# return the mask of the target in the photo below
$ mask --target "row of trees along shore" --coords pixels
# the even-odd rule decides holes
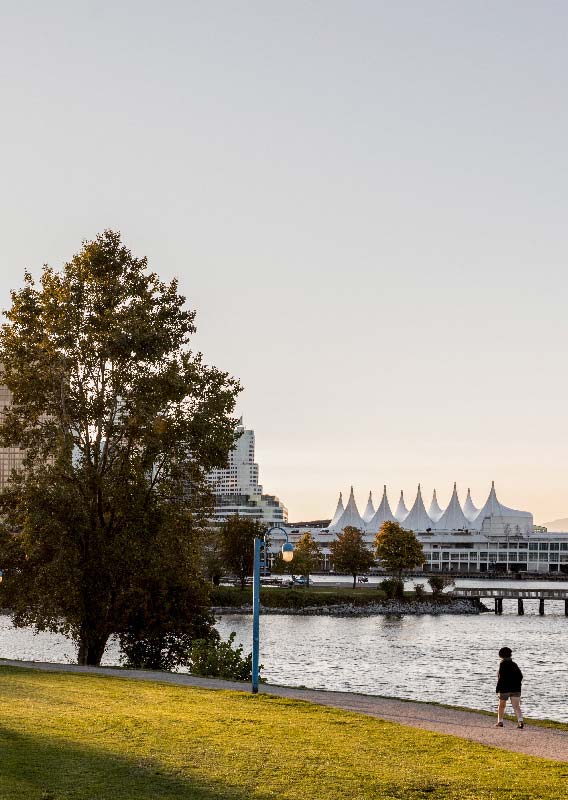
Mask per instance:
[[[1,411],[0,446],[22,448],[24,460],[0,494],[0,566],[4,571],[0,604],[11,609],[14,625],[67,634],[76,644],[79,664],[99,665],[110,636],[118,636],[127,665],[167,669],[186,662],[194,641],[219,641],[209,603],[210,584],[229,568],[244,585],[252,570],[252,539],[264,532],[257,522],[235,517],[216,536],[208,528],[213,502],[205,477],[212,468],[225,466],[238,434],[233,414],[240,384],[226,373],[208,365],[190,347],[195,328],[195,312],[186,308],[176,281],[164,282],[125,247],[118,232],[106,231],[84,245],[59,273],[46,265],[38,282],[25,272],[22,288],[14,291],[0,331],[0,380],[12,392],[12,404]],[[374,555],[396,573],[423,563],[424,557],[414,535],[386,522],[377,536]],[[354,576],[368,569],[374,558],[357,530],[348,528],[330,545],[335,567]],[[296,544],[293,570],[308,576],[317,568],[320,552],[309,532]]]
[[[395,588],[398,594],[402,594],[402,572],[421,566],[426,561],[422,546],[413,532],[402,528],[398,523],[388,521],[383,523],[376,535],[373,550],[367,546],[359,529],[347,526],[329,546],[335,570],[352,576],[355,589],[357,576],[368,571],[377,558],[386,570],[394,575],[398,584]],[[241,582],[241,589],[245,588],[247,577],[251,575],[253,566],[253,550],[252,545],[254,538],[263,534],[263,527],[256,521],[236,516],[226,522],[222,530],[220,559],[217,565],[218,575],[222,573],[223,565],[228,566]],[[295,545],[293,562],[285,563],[279,553],[274,557],[272,572],[306,576],[308,586],[310,574],[319,569],[321,564],[321,549],[310,532],[305,532]]]

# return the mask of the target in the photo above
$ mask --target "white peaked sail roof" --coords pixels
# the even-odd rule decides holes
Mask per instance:
[[[339,520],[333,526],[329,525],[329,530],[335,532],[341,532],[346,526],[352,526],[364,531],[365,524],[358,511],[354,496],[353,487],[351,487],[349,499],[344,511]]]
[[[433,522],[437,522],[443,514],[443,511],[440,507],[437,500],[436,489],[434,489],[433,494],[432,500],[428,511],[428,515]]]
[[[466,517],[461,507],[458,497],[456,483],[454,483],[453,493],[450,501],[446,509],[435,525],[435,530],[458,530],[469,529],[472,527],[470,522]]]
[[[469,487],[468,489],[467,497],[463,507],[463,511],[466,518],[471,522],[478,516],[479,510],[473,503],[471,496],[471,492]]]
[[[369,492],[369,496],[367,505],[365,510],[362,516],[363,522],[367,523],[374,517],[375,511],[373,504],[372,496],[372,492]]]
[[[396,509],[394,513],[394,516],[397,522],[402,522],[405,520],[408,515],[408,510],[405,505],[403,494],[403,491],[401,490],[400,498]]]
[[[330,528],[336,525],[342,515],[344,511],[344,507],[342,497],[342,493],[340,492],[336,510],[332,519],[329,526]]]
[[[494,481],[492,481],[492,486],[487,500],[485,504],[478,514],[475,521],[475,528],[481,529],[484,519],[488,517],[494,517],[509,518],[523,521],[526,520],[527,524],[532,525],[532,514],[525,512],[512,509],[502,505],[497,498],[496,494]]]
[[[368,531],[376,533],[379,529],[383,522],[388,521],[394,522],[396,521],[392,513],[389,503],[386,490],[386,485],[385,485],[381,502],[371,520],[367,522],[366,529]]]
[[[415,501],[410,511],[404,520],[404,528],[416,531],[424,531],[433,527],[433,522],[426,512],[421,493],[421,488],[419,483]]]

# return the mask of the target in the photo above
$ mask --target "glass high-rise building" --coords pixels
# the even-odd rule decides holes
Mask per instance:
[[[256,519],[268,525],[286,523],[288,516],[287,510],[278,497],[263,493],[263,487],[259,483],[259,468],[255,460],[255,435],[253,430],[245,429],[241,418],[237,430],[239,437],[234,448],[229,455],[228,464],[226,468],[212,470],[208,477],[209,488],[215,496],[214,520],[222,522],[229,516],[236,514]]]

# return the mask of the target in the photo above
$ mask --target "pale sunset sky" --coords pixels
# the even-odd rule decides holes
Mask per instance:
[[[209,361],[240,378],[245,388],[237,410],[256,434],[262,484],[287,504],[291,520],[331,516],[339,493],[354,485],[361,512],[370,488],[377,499],[386,482],[393,508],[403,487],[409,506],[421,481],[427,506],[434,486],[443,507],[456,480],[463,500],[470,485],[476,505],[484,503],[493,478],[503,504],[533,512],[536,523],[567,516],[567,418],[568,104],[568,4],[560,1],[348,0],[69,1],[0,1],[1,306],[5,308],[26,267],[37,275],[45,262],[59,268],[87,240],[108,226],[121,231],[127,244],[165,278],[177,275],[189,305],[198,311],[195,345]]]

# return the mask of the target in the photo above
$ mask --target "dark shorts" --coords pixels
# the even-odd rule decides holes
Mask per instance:
[[[499,699],[502,700],[507,700],[511,698],[512,697],[516,697],[520,698],[521,696],[521,692],[519,691],[510,692],[504,691],[506,692],[499,692]]]

